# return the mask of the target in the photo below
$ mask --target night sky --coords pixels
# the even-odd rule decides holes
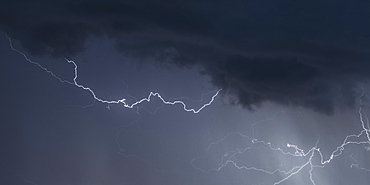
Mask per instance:
[[[91,0],[35,1],[17,0],[5,2],[0,0],[0,83],[1,87],[0,140],[0,184],[13,185],[278,185],[365,185],[370,183],[370,126],[367,116],[370,112],[370,2],[363,0],[311,0],[253,0],[234,1],[186,0],[109,0],[105,1]],[[149,96],[151,92],[161,96]]]

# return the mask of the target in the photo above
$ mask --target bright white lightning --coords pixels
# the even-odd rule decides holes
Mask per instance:
[[[62,79],[52,72],[45,67],[38,63],[33,61],[27,57],[24,53],[19,50],[14,48],[12,42],[11,38],[7,35],[5,36],[8,38],[11,49],[22,55],[26,60],[32,64],[36,65],[46,72],[48,73],[61,82],[70,84],[87,91],[90,92],[94,99],[99,102],[108,104],[106,109],[110,109],[110,104],[121,104],[125,107],[131,109],[140,104],[144,102],[150,102],[153,96],[159,98],[164,104],[169,105],[181,104],[182,105],[184,110],[188,112],[198,113],[203,109],[208,106],[211,105],[222,89],[217,90],[215,94],[212,97],[210,101],[199,108],[197,109],[192,108],[188,108],[186,104],[182,101],[178,100],[172,101],[168,101],[163,98],[159,93],[155,92],[150,92],[148,96],[131,104],[126,104],[126,99],[112,100],[105,100],[98,97],[92,89],[83,85],[78,83],[77,81],[78,75],[78,68],[77,64],[73,61],[65,58],[68,63],[73,65],[74,67],[74,75],[73,82],[68,81]]]
[[[319,139],[316,144],[316,145],[306,152],[298,146],[288,143],[286,144],[287,148],[291,148],[294,152],[285,151],[279,147],[273,147],[270,142],[262,141],[255,138],[253,127],[257,124],[267,120],[272,120],[275,118],[276,114],[272,118],[260,121],[252,124],[253,138],[238,132],[229,133],[222,138],[209,144],[204,155],[193,159],[191,163],[195,168],[203,172],[207,173],[211,171],[219,171],[228,165],[231,165],[239,170],[251,170],[272,175],[277,174],[281,174],[283,177],[279,180],[273,183],[273,185],[279,185],[301,172],[303,168],[309,167],[309,177],[311,184],[316,185],[313,173],[315,168],[323,168],[330,163],[336,158],[340,156],[348,145],[369,145],[365,147],[365,150],[369,150],[370,146],[370,135],[369,121],[367,116],[363,109],[362,99],[365,95],[364,89],[363,92],[359,98],[360,107],[358,111],[360,121],[362,128],[358,134],[353,134],[347,135],[343,141],[330,155],[326,160],[318,146]],[[274,152],[277,152],[284,155],[296,158],[304,159],[304,162],[299,165],[291,167],[289,170],[284,170],[279,167],[279,168],[272,170],[266,170],[266,169],[253,166],[239,165],[236,160],[236,156],[245,153],[257,145],[261,145]],[[233,134],[250,141],[250,146],[239,148],[226,152],[220,159],[216,168],[204,169],[196,165],[196,161],[206,158],[210,153],[211,148],[232,136]],[[358,161],[352,154],[350,157],[355,163],[350,166],[358,169],[370,172],[370,169],[365,168],[360,166]],[[315,156],[319,156],[319,161],[312,161]]]
[[[368,117],[363,111],[363,107],[361,99],[365,94],[364,92],[360,98],[360,107],[358,112],[362,128],[362,130],[357,134],[347,135],[341,145],[338,146],[331,154],[328,159],[325,159],[317,144],[306,152],[298,146],[289,143],[285,146],[294,149],[294,152],[287,152],[280,148],[273,147],[270,142],[262,141],[254,138],[254,131],[253,133],[253,137],[246,136],[238,132],[234,133],[230,133],[221,139],[214,142],[210,143],[206,150],[206,154],[192,160],[191,163],[195,168],[201,170],[202,172],[219,171],[228,165],[232,165],[236,168],[242,170],[253,170],[272,175],[278,173],[279,173],[285,176],[283,178],[272,184],[278,185],[286,181],[295,175],[301,172],[302,168],[309,167],[309,177],[312,184],[316,185],[312,172],[313,172],[314,168],[323,168],[333,160],[342,154],[346,146],[351,145],[355,145],[370,144],[370,129]],[[240,166],[233,159],[236,155],[244,153],[252,148],[256,143],[267,147],[273,151],[279,152],[284,155],[288,155],[294,157],[305,158],[306,160],[303,164],[293,167],[288,170],[283,170],[279,168],[271,171],[265,169],[252,166]],[[154,96],[158,98],[165,104],[170,105],[181,104],[184,110],[188,112],[198,113],[207,106],[211,105],[221,90],[216,91],[209,102],[205,104],[198,109],[188,108],[184,102],[179,100],[171,101],[167,101],[158,93],[150,92],[148,96],[131,104],[126,104],[126,99],[112,100],[105,100],[97,97],[94,91],[90,88],[80,84],[77,82],[78,74],[78,66],[74,61],[67,59],[65,60],[74,66],[74,77],[72,82],[62,79],[52,72],[40,64],[31,60],[22,52],[14,48],[10,37],[6,35],[9,41],[11,49],[22,55],[28,62],[37,66],[61,82],[70,84],[89,92],[96,101],[107,104],[107,109],[110,109],[110,104],[121,104],[125,107],[131,109],[144,102],[150,102],[152,97]],[[194,161],[207,157],[208,152],[213,145],[215,145],[224,140],[232,134],[236,134],[243,138],[247,138],[252,144],[251,146],[241,149],[239,148],[225,153],[219,162],[218,167],[214,169],[210,169],[206,170],[196,166]],[[353,157],[352,153],[350,157],[355,163],[350,166],[360,170],[369,171],[370,169],[359,166],[358,160]],[[312,158],[317,155],[321,158],[319,164],[314,164]],[[355,141],[350,139],[359,139],[364,136],[368,139],[361,141]],[[364,148],[369,151],[370,149],[370,145]],[[254,130],[253,126],[256,124],[252,124],[252,130]]]

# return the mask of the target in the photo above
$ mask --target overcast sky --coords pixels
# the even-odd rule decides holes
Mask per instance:
[[[323,184],[367,184],[370,180],[370,129],[366,114],[369,110],[370,76],[370,2],[342,0],[311,1],[289,0],[277,2],[272,0],[246,1],[176,1],[160,0],[120,1],[116,0],[100,1],[67,0],[63,1],[18,1],[0,3],[1,106],[0,135],[0,183],[13,185],[129,185],[200,184],[204,185],[245,184],[284,184],[288,185]],[[157,92],[167,102],[182,101],[188,109],[198,109],[212,101],[198,113],[187,112],[181,104],[166,105],[157,97],[152,97],[150,102],[142,102],[133,107],[124,107],[149,96],[150,92]],[[78,85],[90,88],[100,100],[112,101],[126,99],[125,103],[110,104],[97,101],[92,93]],[[78,78],[74,83],[75,72],[73,63],[77,66]]]

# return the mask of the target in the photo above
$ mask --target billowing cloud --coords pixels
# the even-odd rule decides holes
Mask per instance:
[[[11,36],[19,40],[25,48],[35,55],[71,56],[83,50],[85,41],[91,36],[106,36],[116,41],[118,51],[125,55],[139,59],[146,59],[183,66],[196,66],[206,75],[210,76],[214,85],[224,89],[233,97],[233,101],[249,109],[257,107],[262,103],[268,101],[286,105],[302,106],[330,114],[336,105],[352,106],[357,95],[355,89],[359,82],[367,82],[370,76],[367,70],[370,66],[369,60],[370,38],[370,27],[366,20],[370,20],[369,2],[344,0],[330,1],[282,1],[278,2],[269,0],[255,1],[174,1],[121,1],[111,0],[109,1],[63,1],[59,2],[39,1],[9,2],[0,6],[0,27]]]

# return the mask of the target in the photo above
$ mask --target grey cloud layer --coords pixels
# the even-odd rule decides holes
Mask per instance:
[[[354,90],[359,82],[367,82],[370,76],[367,71],[369,67],[370,29],[368,22],[370,18],[370,3],[366,1],[339,0],[335,1],[274,1],[270,0],[252,1],[155,1],[110,1],[67,1],[59,2],[39,1],[9,2],[0,6],[0,27],[11,36],[21,41],[22,45],[35,55],[71,56],[83,50],[85,41],[91,35],[100,36],[105,35],[117,41],[117,49],[125,55],[140,59],[149,59],[181,66],[199,66],[203,73],[210,76],[214,84],[232,95],[234,102],[242,105],[247,108],[252,109],[267,101],[288,105],[302,106],[330,114],[338,104],[352,106],[357,95]]]

